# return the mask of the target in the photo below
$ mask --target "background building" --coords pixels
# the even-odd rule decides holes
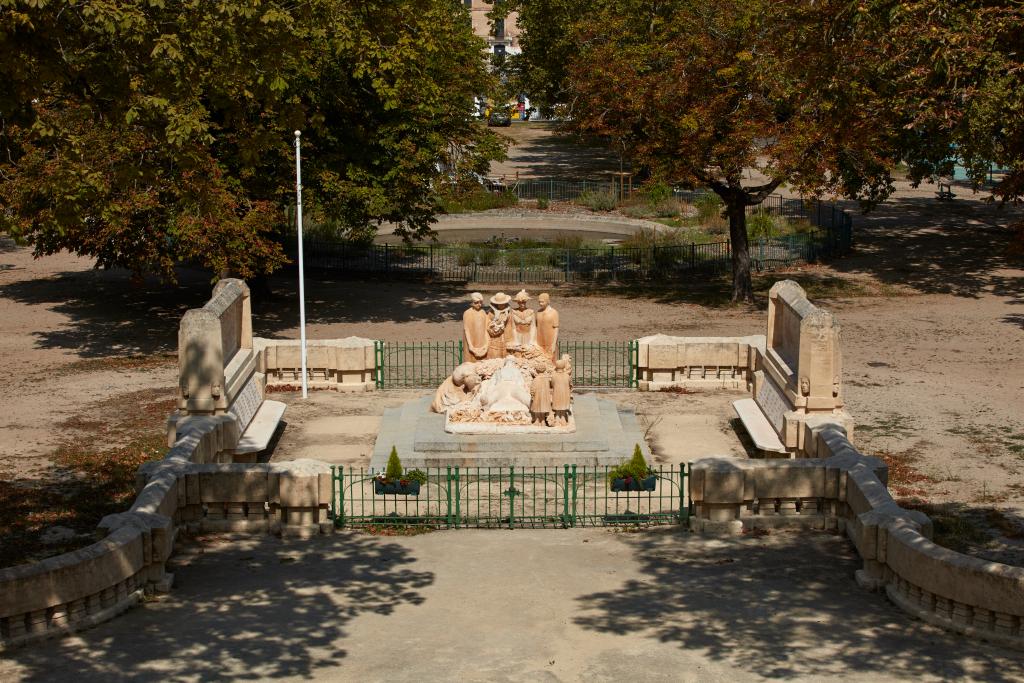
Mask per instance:
[[[519,33],[517,23],[517,13],[511,13],[503,20],[491,21],[487,15],[495,4],[484,0],[464,0],[465,6],[470,10],[473,29],[475,34],[484,38],[488,41],[489,50],[494,54],[516,54],[520,52],[519,41]]]

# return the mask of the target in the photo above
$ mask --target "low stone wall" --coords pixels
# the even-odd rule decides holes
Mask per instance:
[[[172,554],[177,531],[183,527],[193,531],[248,531],[307,537],[333,529],[326,516],[331,500],[330,464],[307,460],[271,464],[243,465],[194,462],[211,459],[223,445],[225,426],[232,424],[228,416],[193,419],[162,461],[146,464],[139,472],[139,494],[128,512],[106,516],[99,524],[96,544],[35,563],[0,570],[0,649],[92,626],[116,615],[138,602],[146,592],[169,590],[173,577],[166,572],[166,563]]]
[[[356,337],[341,339],[307,340],[307,384],[309,388],[351,392],[374,390],[375,386],[376,358],[373,340]],[[301,384],[301,353],[299,340],[283,340],[256,338],[253,342],[259,372],[265,374],[268,388],[288,389]]]
[[[755,368],[756,351],[764,352],[766,340],[764,334],[738,337],[682,337],[659,334],[640,338],[638,342],[638,385],[640,390],[656,391],[678,387],[689,388],[721,388],[742,390],[747,387]]]
[[[931,520],[923,513],[903,509],[893,500],[886,487],[887,468],[880,460],[860,454],[850,443],[840,425],[815,426],[808,437],[816,457],[796,460],[749,460],[709,458],[693,462],[689,487],[693,506],[692,529],[708,533],[735,533],[763,527],[796,526],[843,531],[853,542],[864,564],[856,574],[857,583],[870,590],[883,590],[899,607],[928,622],[1013,647],[1024,648],[1024,568],[984,561],[933,544]]]

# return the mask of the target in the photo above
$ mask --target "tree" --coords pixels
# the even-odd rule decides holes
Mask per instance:
[[[476,168],[502,151],[493,134],[472,122],[473,98],[491,86],[483,61],[484,42],[473,36],[464,6],[445,0],[312,0],[300,4],[278,0],[169,3],[162,0],[0,0],[0,202],[0,227],[33,245],[38,256],[65,249],[96,258],[99,265],[172,276],[174,263],[184,258],[243,276],[272,271],[285,257],[270,232],[281,223],[294,186],[292,130],[303,129],[305,195],[313,217],[337,222],[344,234],[369,234],[383,221],[395,222],[406,238],[427,235],[437,207],[433,191],[445,155],[456,152]]]
[[[992,163],[1009,170],[992,189],[994,195],[1006,201],[1024,198],[1024,5],[1014,0],[874,0],[861,3],[856,29],[864,39],[876,45],[881,56],[878,72],[891,85],[888,104],[902,129],[901,152],[908,165],[910,179],[918,183],[929,176],[950,175],[954,161],[960,161],[978,188],[986,182]]]
[[[746,222],[746,207],[758,205],[784,182],[805,194],[840,192],[869,204],[881,200],[891,191],[892,135],[887,113],[878,107],[878,83],[871,71],[875,61],[871,45],[851,29],[857,8],[836,0],[808,3],[791,0],[726,0],[710,3],[693,0],[592,0],[592,5],[573,23],[534,34],[539,7],[526,13],[524,47],[525,72],[542,74],[550,80],[546,90],[561,101],[571,127],[579,133],[604,137],[625,148],[635,164],[649,170],[653,178],[675,184],[708,187],[721,197],[729,220],[733,259],[733,300],[750,300],[752,291]],[[557,52],[570,55],[561,77],[545,54],[545,39],[551,39]],[[760,179],[750,182],[746,177],[755,168]]]

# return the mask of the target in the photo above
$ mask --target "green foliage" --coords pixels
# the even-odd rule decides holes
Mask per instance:
[[[490,192],[478,185],[474,188],[460,191],[453,191],[448,189],[438,194],[438,205],[441,213],[451,214],[486,211],[493,209],[515,206],[518,202],[518,197],[512,191],[496,192]]]
[[[358,7],[344,0],[177,2],[149,2],[1,0],[0,9],[0,185],[0,228],[33,245],[37,256],[67,249],[96,259],[99,265],[172,276],[174,264],[184,259],[245,276],[273,270],[285,257],[269,233],[284,222],[283,206],[294,196],[294,129],[302,129],[304,197],[309,220],[332,224],[347,236],[363,237],[383,221],[394,222],[403,238],[428,235],[436,206],[431,188],[449,165],[476,170],[504,154],[501,138],[472,120],[473,99],[496,84],[479,56],[486,43],[473,35],[464,6],[444,0],[369,0]]]
[[[459,266],[468,266],[474,263],[484,266],[489,266],[494,265],[498,258],[499,250],[492,247],[478,246],[462,243],[452,245],[456,250],[456,260]]]
[[[621,241],[619,245],[622,248],[642,249],[646,250],[655,247],[687,247],[692,244],[701,244],[717,240],[707,233],[691,228],[670,228],[656,231],[649,228],[642,228]]]
[[[540,210],[544,210],[548,209],[550,204],[549,199],[545,196],[539,196],[537,199],[537,208]]]
[[[643,455],[639,444],[635,444],[634,451],[631,459],[620,464],[609,470],[607,477],[609,482],[614,479],[621,479],[630,478],[636,480],[642,480],[655,472],[647,463]]]
[[[681,212],[681,203],[677,200],[672,198],[668,198],[659,201],[651,206],[652,211],[655,216],[659,218],[674,218],[680,216]]]
[[[685,0],[651,3],[640,0],[593,0],[534,3],[519,0],[523,71],[550,98],[572,110],[565,127],[578,135],[602,139],[655,179],[670,185],[709,188],[723,200],[734,254],[733,297],[738,300],[753,297],[744,210],[759,203],[784,181],[802,193],[839,192],[871,203],[881,200],[893,189],[888,170],[896,160],[892,142],[899,133],[877,89],[886,87],[876,74],[877,56],[871,41],[856,34],[857,9],[844,0],[809,3],[798,0],[723,0],[713,3]],[[745,169],[757,168],[766,180],[751,182]]]
[[[1003,176],[997,176],[993,194],[1009,201],[1024,196],[1024,69],[1024,5],[1013,0],[965,0],[956,2],[929,0],[871,0],[863,4],[854,21],[855,33],[880,57],[873,77],[883,84],[886,109],[895,115],[896,142],[906,164],[908,179],[915,182],[937,175],[951,175],[954,160],[961,164],[978,187],[987,181],[991,163],[1010,170]]]
[[[425,472],[417,468],[406,471],[403,477],[404,480],[419,482],[422,486],[427,483],[427,476]]]
[[[672,198],[672,188],[663,182],[655,182],[648,185],[643,189],[642,194],[648,203],[652,205],[657,205]]]
[[[586,190],[578,196],[577,202],[593,211],[607,212],[615,209],[617,205],[616,197],[614,193],[607,191],[594,191]]]
[[[402,479],[404,470],[399,457],[395,446],[393,446],[390,453],[386,466],[385,473],[385,478],[392,481]]]
[[[704,223],[720,218],[722,207],[722,201],[718,195],[710,193],[705,193],[696,197],[693,204],[697,211],[698,220]]]
[[[747,231],[749,236],[753,238],[769,238],[773,236],[774,223],[773,217],[766,212],[760,211],[752,214],[747,217]]]

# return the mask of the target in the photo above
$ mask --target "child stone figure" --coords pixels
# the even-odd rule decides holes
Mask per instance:
[[[551,379],[549,375],[545,373],[540,373],[532,380],[531,389],[532,398],[531,403],[531,407],[532,424],[548,425],[548,417],[552,407],[551,397]]]
[[[568,424],[571,396],[571,381],[568,361],[563,358],[556,361],[554,374],[551,381],[552,385],[552,407],[554,411],[554,425],[564,425]]]

